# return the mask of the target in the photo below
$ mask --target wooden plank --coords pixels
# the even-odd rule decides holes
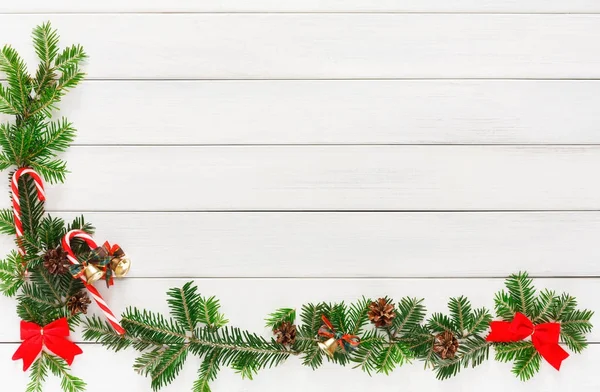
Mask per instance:
[[[47,207],[52,210],[75,211],[105,210],[114,211],[237,210],[400,210],[404,211],[443,210],[600,210],[595,168],[600,167],[600,147],[579,146],[561,147],[453,146],[323,146],[165,147],[112,147],[74,147],[65,155],[71,171],[66,185],[49,186]],[[9,202],[6,197],[0,205],[7,207]]]
[[[117,0],[107,0],[100,2],[83,2],[76,0],[55,0],[50,3],[43,0],[24,0],[17,2],[0,4],[0,12],[31,12],[35,13],[68,12],[86,13],[93,12],[512,12],[516,13],[523,12],[600,12],[600,7],[595,0],[571,0],[567,1],[557,0],[493,0],[484,2],[475,0],[462,0],[450,2],[442,0],[379,0],[375,2],[364,0],[297,0],[293,1],[255,0],[251,2],[240,0],[206,0],[201,2],[194,0],[132,0],[125,2]]]
[[[95,238],[100,242],[107,240],[121,244],[134,261],[136,267],[131,272],[131,277],[198,277],[200,264],[202,276],[215,277],[484,277],[505,276],[522,268],[537,276],[600,276],[598,234],[600,230],[600,212],[573,213],[319,213],[126,213],[84,212],[86,219],[97,227]],[[0,254],[5,254],[14,248],[13,238],[2,236],[0,243]],[[69,220],[77,215],[63,212],[59,215]],[[372,262],[382,265],[386,269],[372,269]]]
[[[405,296],[424,298],[429,314],[436,312],[447,312],[447,302],[449,297],[464,295],[470,298],[474,307],[486,307],[493,309],[495,293],[503,289],[503,279],[496,278],[476,279],[309,279],[230,279],[194,278],[202,295],[215,296],[220,299],[223,311],[233,325],[269,336],[269,330],[264,327],[264,317],[276,309],[284,307],[300,308],[303,303],[323,301],[354,301],[364,296],[376,298],[386,295],[396,299]],[[119,280],[110,290],[101,284],[96,285],[115,313],[120,314],[129,306],[141,307],[158,312],[167,313],[166,292],[169,288],[182,286],[188,279],[158,279],[131,279]],[[581,308],[596,309],[600,286],[600,278],[575,278],[543,279],[534,279],[537,289],[549,288],[560,293],[564,291],[576,297]],[[18,319],[14,309],[17,302],[13,299],[2,297],[0,303],[6,314],[0,320],[0,342],[18,342]],[[211,261],[191,262],[196,265],[196,275],[203,275],[205,266]],[[596,327],[588,337],[590,342],[600,342],[600,333]],[[600,325],[600,315],[596,314],[591,322],[595,325]],[[371,268],[388,268],[383,263],[376,266],[371,262]],[[78,331],[74,336],[74,341],[82,341]],[[139,261],[134,268],[143,268],[143,261]],[[278,268],[277,263],[273,263],[273,268]]]
[[[308,389],[315,392],[325,392],[344,389],[358,391],[395,385],[410,391],[453,392],[463,392],[467,383],[471,390],[485,390],[491,392],[503,392],[507,390],[518,392],[543,391],[597,391],[600,387],[600,380],[592,375],[600,365],[600,345],[594,345],[581,354],[568,357],[558,373],[546,363],[542,363],[542,370],[535,378],[527,382],[520,382],[510,371],[510,364],[489,361],[477,368],[463,370],[459,376],[442,382],[436,380],[432,372],[423,369],[422,363],[418,362],[404,366],[388,376],[377,374],[370,377],[357,369],[344,368],[331,364],[326,364],[316,371],[303,366],[298,358],[292,358],[281,367],[260,371],[253,380],[242,380],[240,376],[229,369],[221,369],[217,380],[210,386],[215,392],[230,391],[261,392],[273,390],[274,386],[285,385],[285,391],[302,392]],[[88,382],[87,392],[105,392],[108,386],[98,374],[98,364],[102,363],[103,371],[111,375],[118,375],[113,384],[116,390],[122,386],[129,392],[146,392],[150,390],[150,380],[135,373],[132,368],[136,354],[129,350],[116,354],[96,345],[85,345],[83,355],[76,358],[72,367],[74,373]],[[18,345],[0,345],[0,375],[8,391],[23,391],[27,383],[28,374],[22,371],[21,364],[9,360]],[[189,357],[179,377],[171,385],[160,390],[164,392],[174,392],[189,391],[195,379],[200,362],[196,357]],[[45,391],[60,391],[59,383],[50,375]]]
[[[152,81],[88,82],[68,95],[63,102],[60,115],[65,115],[80,129],[76,144],[373,144],[575,144],[600,143],[600,133],[597,128],[600,118],[596,105],[600,98],[600,81],[525,81],[473,80],[313,81]]]
[[[357,391],[392,385],[401,385],[403,389],[414,391],[424,390],[434,392],[463,392],[467,383],[472,390],[485,390],[491,392],[503,392],[507,390],[517,392],[544,391],[567,391],[571,390],[594,391],[600,389],[600,379],[590,376],[600,365],[600,345],[594,345],[581,354],[568,357],[558,373],[546,363],[542,363],[542,370],[532,381],[520,382],[510,371],[510,364],[489,361],[477,368],[463,370],[458,377],[440,382],[431,371],[424,370],[422,363],[418,362],[404,366],[388,376],[377,374],[370,377],[357,369],[344,368],[331,364],[326,364],[316,371],[303,366],[298,358],[292,358],[281,367],[260,371],[253,380],[242,380],[240,376],[229,369],[221,369],[217,380],[210,386],[215,392],[230,391],[261,392],[273,390],[273,386],[285,385],[285,391],[302,392],[308,389],[315,392],[326,392],[338,389]],[[114,382],[115,387],[126,386],[127,392],[146,392],[150,390],[150,380],[135,373],[132,368],[136,354],[129,350],[116,354],[96,345],[85,345],[83,355],[76,358],[72,367],[74,373],[88,382],[87,392],[106,392],[107,385],[98,376],[98,363],[102,363],[102,369],[108,374],[119,376]],[[17,348],[16,344],[0,345],[0,375],[9,391],[23,391],[27,383],[28,374],[22,371],[21,363],[13,362],[9,359]],[[189,357],[176,382],[160,391],[169,392],[189,391],[195,379],[200,362],[196,357]],[[50,376],[47,391],[59,391],[59,382]]]
[[[31,62],[34,57],[29,38],[31,29],[42,20],[52,19],[55,27],[59,28],[64,42],[81,42],[92,57],[88,69],[91,78],[114,79],[208,79],[399,78],[600,78],[600,47],[594,44],[600,39],[600,15],[416,14],[128,14],[38,15],[8,14],[0,15],[0,35],[19,49],[31,54],[26,58]]]

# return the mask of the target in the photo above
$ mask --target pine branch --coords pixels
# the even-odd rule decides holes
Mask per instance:
[[[162,356],[167,347],[158,347],[160,348],[155,348],[142,354],[140,357],[136,358],[133,368],[139,374],[146,377],[152,374],[155,370],[159,364],[162,359]]]
[[[453,330],[458,331],[460,336],[465,336],[472,327],[474,321],[469,301],[466,297],[462,296],[457,298],[450,298],[449,303],[450,314],[452,320]]]
[[[19,110],[13,102],[14,98],[11,95],[9,90],[5,88],[1,83],[0,86],[0,113],[8,114],[11,115],[15,115],[19,114]]]
[[[361,340],[359,347],[351,354],[351,361],[357,364],[353,368],[359,368],[371,376],[375,372],[382,372],[377,359],[384,348],[386,341],[383,337],[378,336],[378,332],[375,329],[366,333]]]
[[[204,324],[210,328],[213,329],[221,328],[229,322],[221,312],[220,314],[220,303],[218,299],[214,296],[209,298],[200,297],[199,306],[200,311],[197,316],[197,322]]]
[[[372,301],[373,300],[363,297],[357,302],[350,305],[348,312],[349,324],[349,328],[348,333],[355,335],[360,335],[369,321],[368,318],[369,306]]]
[[[459,335],[458,331],[454,330],[454,324],[449,317],[443,314],[439,313],[434,313],[428,321],[427,324],[430,330],[435,333],[438,333],[446,331],[450,331],[458,335]]]
[[[509,300],[517,311],[529,316],[535,312],[535,304],[536,291],[533,286],[533,282],[524,271],[519,273],[511,275],[506,281],[505,284],[509,293]]]
[[[21,112],[27,113],[27,109],[30,98],[29,95],[32,89],[32,85],[31,80],[28,74],[26,64],[16,51],[16,50],[9,46],[5,46],[0,52],[0,71],[6,74],[9,85],[9,90],[11,95],[14,100],[13,103],[17,109]]]
[[[211,392],[209,385],[209,383],[215,380],[220,369],[219,364],[219,358],[221,354],[221,350],[215,349],[210,352],[210,354],[206,355],[198,371],[198,379],[194,382],[193,387],[193,392]]]
[[[134,308],[128,308],[122,316],[122,325],[131,336],[143,338],[145,340],[161,344],[183,344],[187,339],[186,331],[180,326],[172,320],[168,320],[159,314],[146,311],[140,311]]]
[[[30,161],[29,163],[32,168],[37,172],[47,181],[51,183],[55,183],[64,182],[67,173],[66,164],[65,162],[59,159],[38,158],[34,161]]]
[[[550,320],[550,312],[554,307],[556,299],[556,295],[554,291],[547,290],[543,290],[535,300],[534,303],[532,317],[532,322],[535,324],[541,322],[545,322]]]
[[[59,38],[56,30],[53,30],[49,22],[48,22],[34,28],[33,33],[33,40],[36,53],[41,61],[36,73],[35,84],[35,90],[36,96],[43,89],[48,87],[49,82],[55,78],[54,68],[52,64],[57,55],[59,50],[58,46]]]
[[[5,234],[11,236],[15,236],[14,214],[11,209],[0,209],[0,233]]]
[[[514,365],[512,371],[517,377],[523,381],[525,381],[531,378],[539,371],[541,362],[541,358],[538,352],[533,347],[525,351],[520,355],[516,357]]]
[[[66,392],[81,392],[85,391],[86,383],[82,380],[72,375],[68,371],[68,365],[60,358],[54,356],[43,351],[42,354],[45,358],[44,360],[50,370],[53,374],[61,379],[61,388]]]
[[[0,261],[0,292],[6,296],[10,297],[14,296],[23,285],[25,281],[25,268],[24,268],[21,256],[15,251],[11,251],[11,252],[6,259]]]
[[[187,358],[189,344],[180,344],[171,346],[162,352],[155,366],[150,370],[151,380],[151,388],[155,391],[171,383],[177,376],[181,370]]]
[[[48,365],[46,364],[45,355],[41,355],[32,365],[29,373],[30,380],[26,388],[25,392],[43,392],[43,387],[48,374]]]
[[[412,330],[422,323],[425,317],[426,310],[423,304],[423,299],[412,298],[404,297],[397,303],[396,316],[393,321],[392,329],[394,330],[393,337],[395,337],[399,334],[405,334]]]
[[[167,302],[171,311],[171,314],[180,326],[193,334],[198,321],[196,316],[200,314],[200,296],[197,292],[197,287],[193,286],[193,282],[188,282],[181,288],[173,288],[169,290],[167,294],[169,298]]]
[[[275,311],[268,316],[265,320],[267,329],[268,328],[274,329],[278,327],[283,323],[287,322],[291,324],[294,324],[296,316],[296,310],[291,308],[280,308]]]

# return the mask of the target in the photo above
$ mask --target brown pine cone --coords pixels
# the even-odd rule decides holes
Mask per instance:
[[[293,345],[296,339],[296,325],[289,322],[283,322],[279,327],[274,329],[273,332],[276,336],[276,342],[283,345]]]
[[[433,351],[439,355],[443,359],[449,359],[454,357],[459,347],[459,343],[457,338],[449,331],[445,331],[435,336],[434,340]]]
[[[51,274],[56,275],[67,273],[69,264],[67,257],[67,253],[60,248],[52,249],[48,250],[43,257],[44,261],[43,264],[44,268]]]
[[[394,306],[393,304],[387,302],[386,298],[379,298],[377,302],[372,302],[369,306],[368,317],[371,322],[377,327],[387,327],[391,325],[393,320],[396,316]]]
[[[74,295],[69,298],[67,302],[67,307],[72,314],[82,313],[87,314],[87,308],[92,303],[90,299],[85,291],[80,291]]]

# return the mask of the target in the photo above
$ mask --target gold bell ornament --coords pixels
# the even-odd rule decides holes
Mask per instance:
[[[318,331],[318,336],[326,338],[325,342],[318,342],[318,347],[326,354],[330,357],[333,357],[338,348],[341,347],[343,351],[347,352],[359,346],[359,338],[358,336],[340,332],[336,332],[330,320],[324,315],[321,316],[323,324]]]
[[[105,260],[109,259],[110,261],[107,266],[110,270],[109,274],[111,279],[113,275],[118,278],[126,276],[129,271],[131,266],[131,262],[119,245],[115,244],[111,245],[110,243],[106,242],[100,247],[95,250],[97,260]]]
[[[88,284],[92,284],[97,281],[103,278],[104,274],[104,272],[92,264],[88,264],[85,268],[84,271],[86,278]]]
[[[110,267],[114,273],[116,277],[121,278],[127,275],[131,267],[131,263],[130,259],[123,254],[123,256],[119,256],[111,258]]]
[[[320,342],[318,343],[318,347],[327,355],[332,358],[337,349],[339,345],[338,340],[333,337],[331,338],[330,338],[324,342]]]

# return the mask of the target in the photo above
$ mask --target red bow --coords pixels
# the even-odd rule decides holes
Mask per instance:
[[[534,347],[545,360],[556,369],[559,370],[562,362],[570,355],[558,344],[560,335],[560,323],[546,323],[535,325],[524,314],[517,312],[511,322],[503,321],[492,321],[490,325],[492,330],[485,340],[493,342],[512,342],[521,341],[530,336]]]
[[[328,338],[335,338],[344,350],[348,351],[358,346],[359,344],[359,337],[355,335],[348,334],[344,334],[339,332],[335,332],[334,327],[326,316],[322,314],[322,320],[324,324],[318,331],[318,335]]]
[[[31,322],[21,321],[20,331],[22,343],[12,357],[13,360],[23,359],[23,370],[26,371],[35,360],[42,350],[43,346],[56,355],[64,359],[70,366],[76,355],[82,354],[82,350],[74,343],[67,339],[70,333],[67,320],[66,318],[61,318],[43,327]]]

